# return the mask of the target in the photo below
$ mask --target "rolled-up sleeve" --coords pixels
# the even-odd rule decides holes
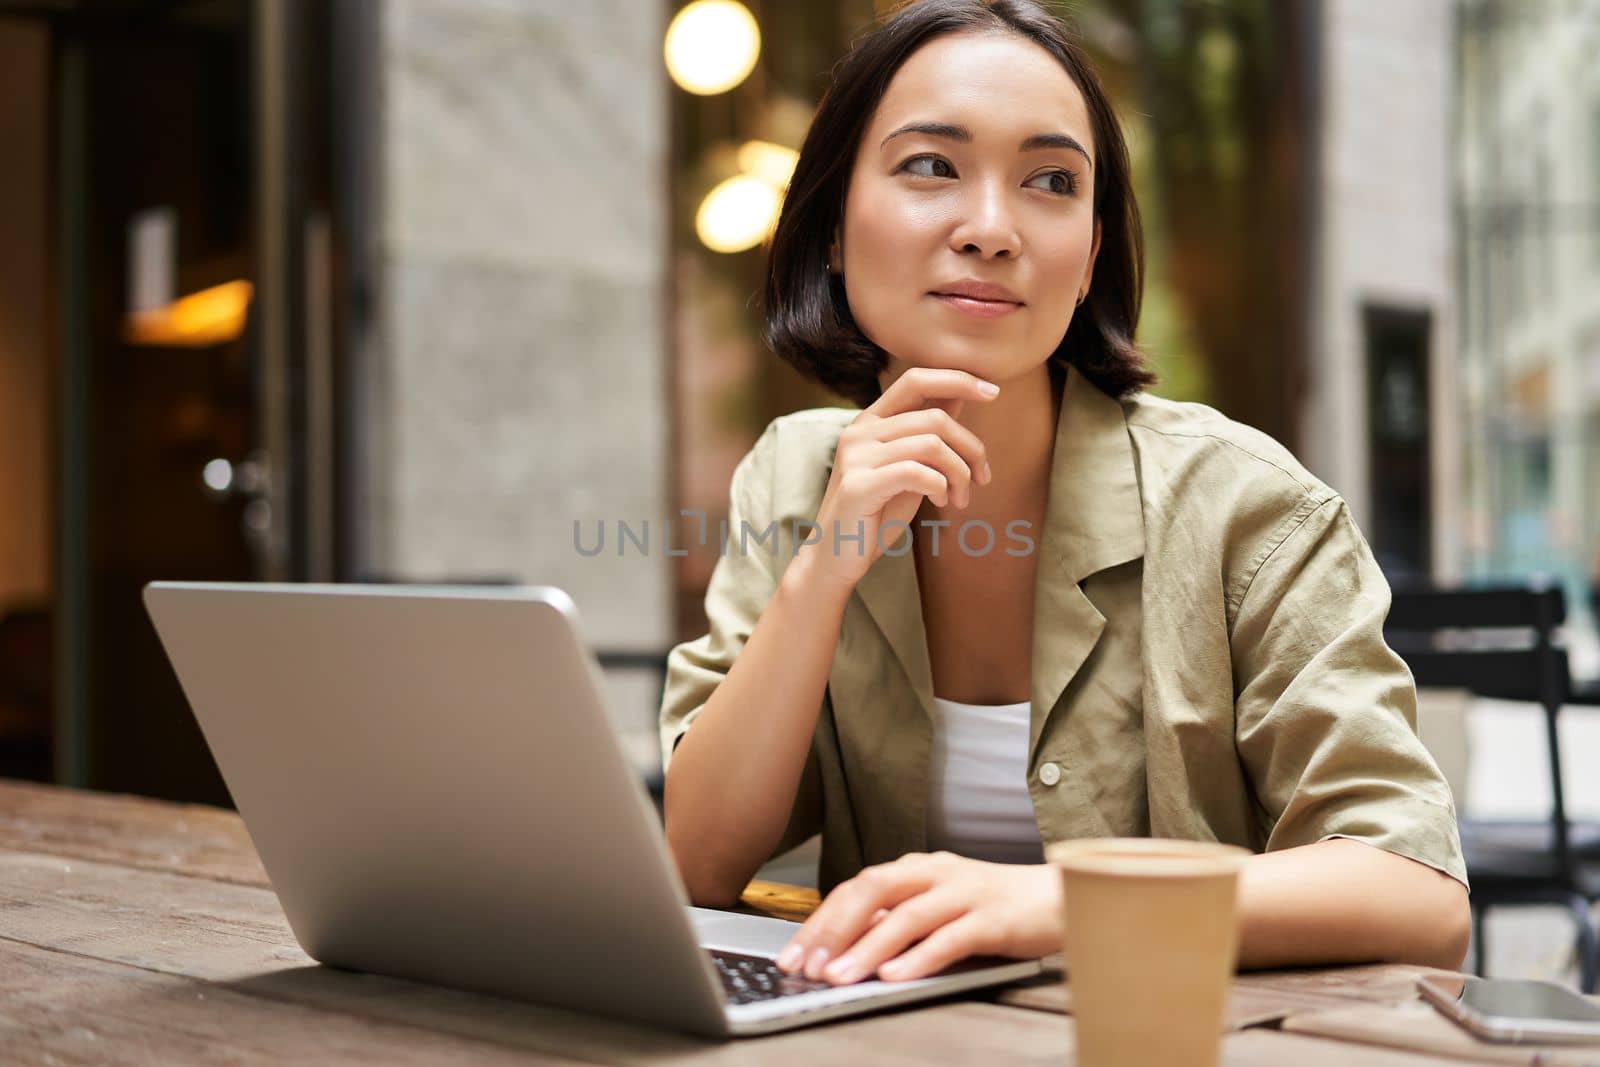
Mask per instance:
[[[745,646],[780,579],[788,558],[755,538],[766,534],[768,524],[774,520],[772,494],[777,432],[771,425],[736,467],[730,483],[727,545],[714,565],[705,596],[708,633],[674,647],[667,657],[667,672],[659,718],[663,770],[669,767],[673,752]],[[815,750],[808,756],[790,823],[774,853],[783,852],[821,830],[820,774]],[[751,538],[746,545],[740,537],[741,523],[750,523]],[[750,708],[746,714],[759,714],[759,708]]]
[[[1390,604],[1389,587],[1342,499],[1336,496],[1304,506],[1276,529],[1262,561],[1237,604],[1231,638],[1238,752],[1256,792],[1267,850],[1285,849],[1334,837],[1350,838],[1427,864],[1467,884],[1454,804],[1443,774],[1420,740],[1416,728],[1416,689],[1408,667],[1383,639],[1383,627]]]

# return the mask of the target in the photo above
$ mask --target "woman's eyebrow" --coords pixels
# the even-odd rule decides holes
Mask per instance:
[[[880,149],[896,136],[917,133],[938,137],[944,137],[964,144],[972,142],[972,135],[965,126],[939,122],[911,122],[900,127],[888,134],[880,144]],[[1023,152],[1047,148],[1063,148],[1076,151],[1081,154],[1092,170],[1092,157],[1079,141],[1066,133],[1040,133],[1031,135],[1022,141],[1019,150]]]

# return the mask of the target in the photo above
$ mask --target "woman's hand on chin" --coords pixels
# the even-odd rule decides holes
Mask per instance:
[[[808,977],[843,985],[873,976],[895,981],[926,977],[969,955],[1033,958],[1059,951],[1062,944],[1061,878],[1053,866],[990,863],[945,853],[909,854],[893,862],[871,867],[836,887],[780,953],[777,965],[791,973],[802,971]]]

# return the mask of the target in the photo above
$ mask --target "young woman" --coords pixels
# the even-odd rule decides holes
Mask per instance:
[[[1343,501],[1272,440],[1203,406],[1163,401],[1140,391],[1153,381],[1132,343],[1141,298],[1142,240],[1123,137],[1101,87],[1062,24],[1029,0],[926,0],[895,12],[844,59],[806,137],[771,250],[766,305],[768,341],[778,354],[863,408],[804,411],[774,420],[733,475],[728,541],[706,592],[710,633],[673,650],[662,712],[667,840],[695,902],[729,904],[765,859],[821,831],[823,904],[792,940],[779,965],[835,982],[922,977],[970,953],[1040,956],[1060,947],[1060,881],[1042,859],[1043,843],[1084,836],[1149,836],[1228,841],[1253,849],[1240,881],[1242,967],[1380,960],[1459,966],[1470,928],[1464,872],[1450,791],[1415,733],[1415,690],[1408,670],[1382,640],[1389,590]]]

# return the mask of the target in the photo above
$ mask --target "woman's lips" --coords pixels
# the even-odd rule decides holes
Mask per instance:
[[[1011,313],[1019,309],[1022,305],[1010,301],[982,299],[938,292],[928,294],[944,305],[962,314],[979,318],[997,318]]]

